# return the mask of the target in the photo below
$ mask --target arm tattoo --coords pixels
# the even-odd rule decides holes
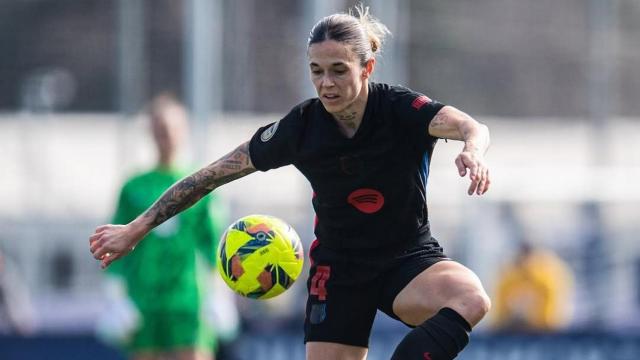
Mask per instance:
[[[251,164],[249,153],[249,143],[247,142],[225,156],[175,184],[164,193],[143,215],[150,225],[155,227],[182,211],[187,209],[216,188],[222,185],[252,173],[256,170]]]
[[[441,138],[459,140],[465,142],[465,147],[463,151],[479,152],[484,153],[489,143],[488,132],[482,131],[484,125],[481,125],[467,114],[457,109],[450,107],[443,107],[435,116],[429,124],[429,133],[433,135]]]
[[[429,133],[438,137],[446,139],[461,140],[466,140],[469,136],[469,130],[465,124],[469,120],[473,120],[466,114],[454,108],[446,106],[439,111],[432,120],[429,125]]]
[[[440,110],[433,119],[430,124],[430,127],[435,128],[437,128],[445,126],[448,119],[448,115]]]

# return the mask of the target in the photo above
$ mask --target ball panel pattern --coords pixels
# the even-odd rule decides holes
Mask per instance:
[[[227,230],[221,239],[217,253],[220,273],[227,285],[242,296],[258,299],[266,299],[279,295],[293,284],[301,272],[304,259],[303,249],[299,237],[293,228],[283,221],[275,217],[264,215],[251,215],[242,218],[233,223]]]

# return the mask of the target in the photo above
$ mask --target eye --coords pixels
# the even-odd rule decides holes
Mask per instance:
[[[332,68],[332,73],[339,76],[339,75],[343,75],[349,72],[349,68],[345,66],[340,65],[342,66],[336,66]]]
[[[322,70],[320,70],[314,69],[316,70],[311,70],[311,73],[315,75],[320,75],[322,74]]]

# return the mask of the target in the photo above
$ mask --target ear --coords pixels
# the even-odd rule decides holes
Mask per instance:
[[[368,79],[372,74],[374,70],[376,61],[375,58],[370,58],[365,64],[362,71],[362,78],[364,79]]]

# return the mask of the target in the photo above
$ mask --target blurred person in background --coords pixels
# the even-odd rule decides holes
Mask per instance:
[[[111,267],[106,273],[106,289],[110,304],[98,323],[98,333],[100,337],[115,340],[124,346],[134,359],[164,359],[205,360],[214,358],[215,341],[216,335],[232,336],[237,321],[235,305],[213,289],[214,285],[221,282],[218,276],[213,276],[216,245],[227,220],[220,202],[215,196],[207,196],[195,206],[154,229],[147,237],[151,240],[140,245],[132,255]],[[131,177],[122,187],[113,221],[117,223],[127,223],[151,205],[155,199],[186,174],[177,164],[178,151],[186,138],[188,130],[187,112],[181,103],[169,94],[160,94],[151,101],[149,109],[150,127],[158,157],[156,166],[148,171]],[[221,314],[226,319],[218,324],[212,324]]]
[[[562,259],[550,250],[534,247],[529,241],[522,241],[517,253],[513,260],[501,270],[497,283],[493,314],[495,319],[494,326],[496,330],[514,332],[545,332],[561,330],[567,326],[571,317],[573,289],[573,275],[570,269]]]
[[[307,51],[311,80],[319,96],[295,106],[282,120],[260,128],[251,139],[228,154],[172,186],[147,210],[130,222],[99,226],[89,240],[91,253],[106,267],[127,254],[151,231],[192,206],[198,206],[199,200],[220,186],[259,170],[264,171],[292,164],[309,180],[314,191],[313,203],[317,218],[315,233],[317,237],[309,253],[312,263],[307,284],[308,294],[305,328],[306,355],[309,360],[366,359],[372,325],[378,309],[412,327],[396,348],[392,359],[446,360],[454,358],[468,344],[470,331],[487,313],[491,303],[478,277],[468,268],[448,258],[431,234],[426,205],[426,186],[431,155],[438,138],[459,140],[465,143],[455,162],[459,176],[470,176],[469,195],[486,193],[490,185],[489,172],[483,157],[489,145],[489,129],[455,107],[442,104],[407,88],[370,82],[384,38],[390,31],[360,5],[357,15],[335,14],[321,19],[310,32]],[[154,269],[164,268],[156,264],[149,264]],[[158,240],[150,238],[141,245]]]
[[[5,256],[0,249],[0,334],[9,335],[18,335],[23,336],[32,334],[35,329],[35,317],[34,310],[30,295],[26,283],[13,262]]]

